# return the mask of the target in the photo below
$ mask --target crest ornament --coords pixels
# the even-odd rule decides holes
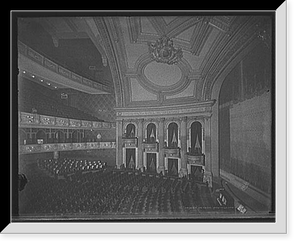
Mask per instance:
[[[162,37],[157,40],[157,41],[152,43],[148,43],[150,55],[157,62],[170,64],[168,65],[176,64],[179,62],[183,55],[182,50],[181,48],[175,48],[173,45],[173,41],[169,38],[166,36],[162,36]]]

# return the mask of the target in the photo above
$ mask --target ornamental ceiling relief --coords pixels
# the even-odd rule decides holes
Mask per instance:
[[[124,81],[126,105],[130,105],[137,106],[145,104],[155,105],[160,104],[173,104],[175,99],[182,99],[182,101],[197,102],[201,93],[195,92],[200,89],[202,84],[200,66],[204,58],[209,51],[210,46],[208,45],[202,47],[201,54],[193,52],[194,47],[197,42],[196,36],[199,31],[200,20],[196,17],[170,17],[166,18],[158,17],[145,17],[112,17],[113,28],[118,41],[114,43],[115,50],[121,54],[119,62],[123,63],[121,67],[126,77]],[[205,41],[210,40],[209,44],[213,45],[213,39],[220,31],[216,31],[211,27],[204,30],[206,36]]]

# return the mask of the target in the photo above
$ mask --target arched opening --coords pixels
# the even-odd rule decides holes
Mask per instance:
[[[220,91],[218,104],[219,154],[220,168],[223,173],[236,176],[266,193],[271,193],[271,130],[272,122],[271,99],[271,82],[272,78],[271,67],[271,52],[263,43],[259,44],[236,65],[225,78]]]
[[[178,148],[178,124],[174,122],[173,122],[168,125],[168,147],[171,148]]]
[[[81,136],[80,132],[78,130],[74,130],[71,135],[72,141],[73,143],[77,143],[80,142]]]
[[[147,126],[147,143],[155,143],[156,141],[156,125],[153,123],[149,123]]]
[[[65,135],[63,131],[59,130],[56,132],[55,133],[55,142],[57,143],[61,143],[65,142]]]
[[[27,141],[27,135],[25,131],[24,130],[20,130],[19,133],[19,143],[20,145],[24,145],[28,144]]]
[[[216,101],[212,108],[212,115],[210,119],[210,148],[205,148],[206,162],[206,169],[212,173],[214,177],[220,177],[220,164],[219,145],[220,141],[219,140],[219,98],[221,87],[226,77],[243,58],[258,44],[258,40],[254,40],[249,46],[245,48],[221,70],[219,75],[215,79],[209,96],[205,95],[202,97],[212,99]]]
[[[196,121],[192,123],[191,128],[191,148],[190,152],[193,156],[193,154],[197,155],[201,155],[202,153],[202,126],[200,122]]]
[[[136,129],[134,124],[131,123],[127,125],[126,128],[126,136],[127,138],[131,138],[136,136]]]
[[[37,144],[40,144],[47,143],[47,135],[44,130],[39,130],[36,134],[36,140]]]

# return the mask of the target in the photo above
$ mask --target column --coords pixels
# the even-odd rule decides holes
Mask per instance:
[[[143,140],[143,119],[138,119],[138,146],[137,163],[138,161],[137,166],[137,168],[140,169],[143,167],[143,148],[142,144]]]
[[[158,137],[159,145],[158,162],[158,170],[157,168],[158,173],[163,172],[163,174],[165,169],[164,164],[164,160],[165,162],[164,155],[164,118],[160,118],[159,120],[158,118]]]
[[[143,152],[143,163],[142,167],[145,167],[146,170],[147,167],[147,163],[146,165],[147,161],[147,156],[146,152]]]
[[[188,175],[187,174],[187,117],[183,117],[181,120],[181,138],[180,136],[181,142],[181,171],[184,176]]]
[[[205,117],[204,120],[204,128],[205,138],[204,136],[205,144],[205,170],[211,172],[212,172],[211,161],[211,129],[210,131],[211,123],[211,118],[209,117]]]
[[[123,159],[122,140],[122,120],[116,120],[116,164],[119,169],[121,165],[123,161]]]
[[[212,166],[211,147],[212,149],[211,140],[211,118],[210,116],[204,118],[205,146],[205,170],[203,180],[203,182],[207,182],[209,187],[212,187],[212,181],[214,176],[218,176],[219,171],[215,169],[217,167]]]

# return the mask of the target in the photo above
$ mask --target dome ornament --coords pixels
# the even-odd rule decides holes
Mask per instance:
[[[171,39],[164,35],[155,42],[149,43],[151,42],[148,43],[150,55],[157,62],[170,64],[168,65],[176,64],[179,62],[183,55],[182,50],[181,48],[174,48],[173,43]]]

